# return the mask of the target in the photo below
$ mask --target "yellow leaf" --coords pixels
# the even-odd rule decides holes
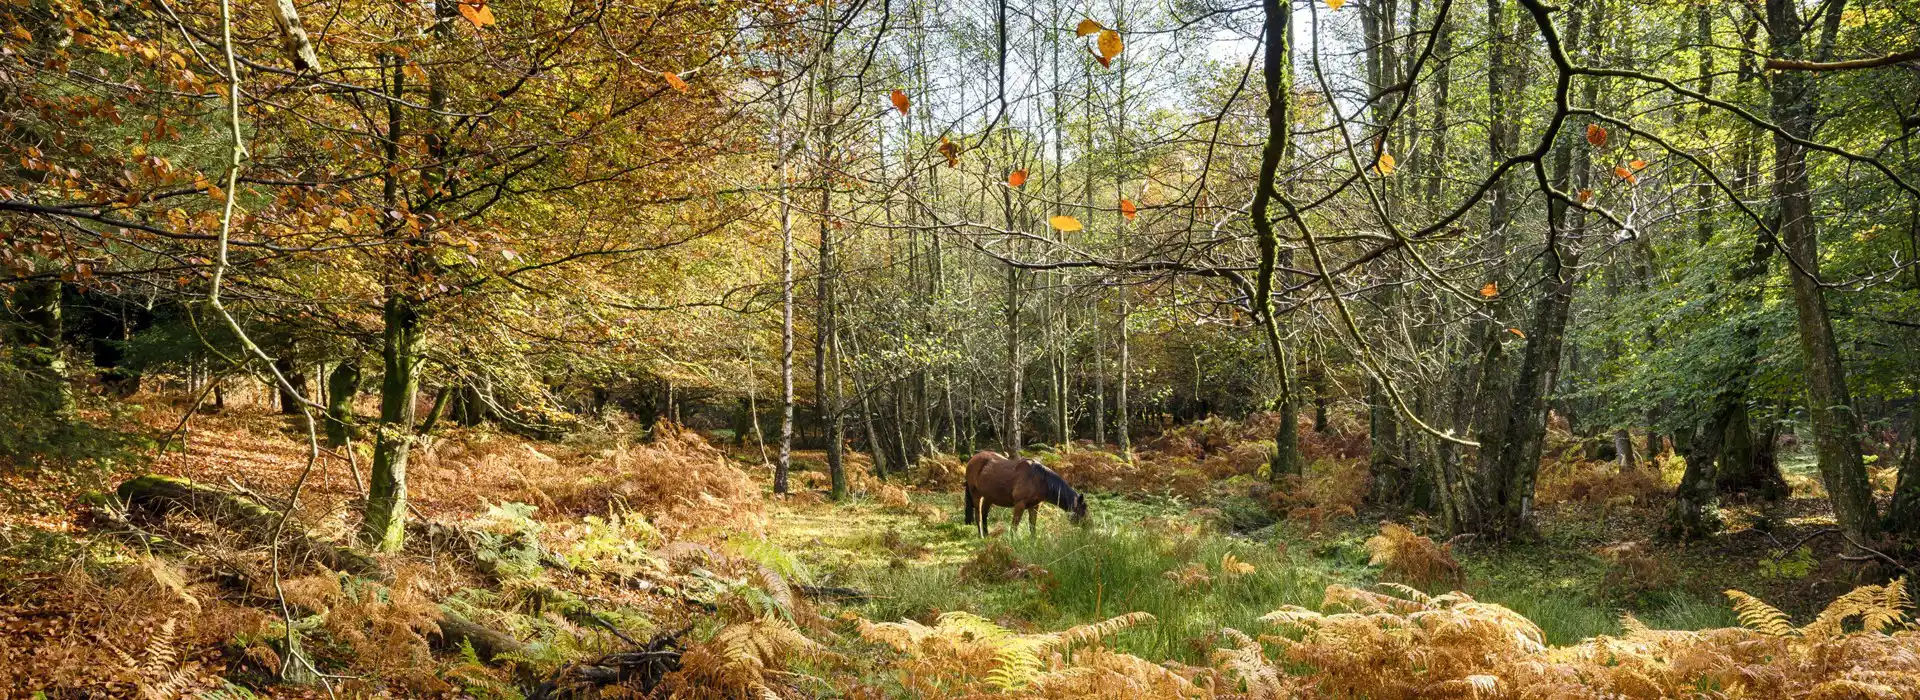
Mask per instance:
[[[1495,297],[1500,293],[1496,282],[1487,282],[1478,292],[1485,298],[1491,298]]]
[[[458,7],[460,14],[477,28],[483,28],[496,24],[495,19],[490,9],[480,0],[462,0]]]
[[[1119,34],[1109,29],[1102,29],[1099,34],[1097,43],[1100,56],[1108,62],[1119,55],[1124,49],[1124,42]]]
[[[677,74],[672,72],[663,72],[662,76],[669,85],[674,89],[684,93],[690,90],[689,84]]]
[[[1595,147],[1603,147],[1607,144],[1609,135],[1606,129],[1597,124],[1589,124],[1586,131],[1586,138],[1591,145]]]
[[[1051,217],[1048,221],[1049,225],[1058,230],[1066,232],[1077,231],[1082,230],[1083,226],[1077,218],[1065,215],[1058,215]]]
[[[1396,170],[1396,160],[1388,153],[1382,152],[1378,157],[1373,169],[1381,176],[1390,176]]]
[[[1007,181],[1010,186],[1015,188],[1022,187],[1028,179],[1028,172],[1024,169],[1020,169],[1014,171],[1009,174]]]
[[[1122,215],[1129,220],[1135,219],[1137,215],[1137,208],[1135,204],[1128,199],[1122,198],[1119,204],[1119,210]]]
[[[33,37],[30,32],[20,25],[16,24],[9,31],[10,35],[21,41],[32,41]]]
[[[1098,22],[1089,18],[1080,21],[1075,29],[1077,37],[1083,37],[1103,31],[1106,28]]]
[[[910,102],[907,94],[900,89],[896,89],[891,92],[890,98],[892,105],[903,115],[909,114]]]
[[[1525,339],[1526,337],[1525,333],[1515,328],[1509,328],[1505,330],[1512,334],[1521,339]]]
[[[1330,10],[1339,10],[1345,4],[1345,0],[1327,0],[1327,4]]]

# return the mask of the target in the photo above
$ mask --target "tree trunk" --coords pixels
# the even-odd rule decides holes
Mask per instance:
[[[1898,469],[1893,495],[1888,514],[1887,530],[1907,534],[1920,533],[1920,401],[1917,401],[1909,416],[1906,439]]]
[[[1777,500],[1788,496],[1789,488],[1763,443],[1770,438],[1770,432],[1757,435],[1752,426],[1748,410],[1742,405],[1734,410],[1727,424],[1720,455],[1716,484],[1720,493],[1756,497],[1767,500]]]
[[[1817,108],[1812,75],[1799,71],[1783,71],[1772,78],[1772,117],[1785,134],[1774,136],[1774,191],[1780,237],[1787,253],[1800,343],[1804,361],[1819,470],[1841,528],[1863,541],[1879,529],[1859,439],[1860,426],[1845,380],[1844,368],[1819,278],[1821,261],[1813,211],[1805,147],[1788,138],[1811,139]],[[1809,54],[1803,48],[1804,27],[1795,0],[1766,0],[1772,57],[1799,58]],[[1825,6],[1834,22],[1843,9],[1844,0]],[[1831,28],[1822,48],[1831,45]]]
[[[421,342],[420,320],[411,300],[396,291],[388,296],[383,314],[385,326],[380,421],[376,436],[368,499],[365,506],[361,531],[363,539],[377,550],[387,552],[398,551],[404,543],[407,488],[407,466],[413,442]]]
[[[1267,102],[1265,113],[1267,129],[1250,213],[1260,252],[1260,261],[1255,284],[1249,299],[1252,313],[1259,320],[1281,393],[1276,406],[1279,419],[1275,437],[1275,449],[1270,456],[1269,477],[1275,482],[1301,474],[1303,461],[1299,452],[1297,412],[1288,354],[1281,339],[1272,298],[1279,254],[1279,240],[1272,223],[1271,204],[1278,195],[1275,182],[1282,159],[1289,149],[1290,131],[1290,102],[1293,84],[1291,53],[1291,5],[1285,0],[1263,0],[1263,72]]]
[[[341,360],[328,376],[327,418],[326,425],[327,443],[329,447],[338,448],[345,446],[350,437],[355,420],[353,401],[357,396],[362,381],[359,357]]]
[[[1002,433],[1002,448],[1007,456],[1018,457],[1023,446],[1022,440],[1023,406],[1022,387],[1024,376],[1024,366],[1022,361],[1019,330],[1021,297],[1020,270],[1009,264],[1005,271],[1005,309],[1004,328],[1006,385]]]
[[[10,304],[18,322],[9,341],[17,346],[14,350],[15,362],[26,373],[43,383],[46,393],[46,407],[51,415],[64,420],[72,415],[74,406],[72,394],[67,381],[65,360],[61,348],[64,326],[62,310],[62,283],[56,280],[38,280],[18,284],[11,295]]]
[[[302,405],[308,389],[306,376],[291,359],[283,356],[274,360],[274,368],[287,379],[287,384],[292,386],[292,391],[276,382],[272,382],[275,388],[280,413],[287,415],[299,415],[302,411]]]

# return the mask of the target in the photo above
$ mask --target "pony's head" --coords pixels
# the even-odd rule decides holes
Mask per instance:
[[[1088,512],[1087,502],[1084,495],[1075,492],[1071,498],[1070,518],[1070,522],[1077,525],[1082,523],[1086,519]]]

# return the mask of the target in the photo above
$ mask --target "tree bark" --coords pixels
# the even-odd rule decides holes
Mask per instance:
[[[362,379],[359,358],[355,357],[340,361],[329,374],[326,431],[328,446],[334,448],[344,447],[351,435],[355,419],[353,401],[359,392]]]
[[[1291,6],[1287,0],[1263,0],[1263,77],[1267,101],[1265,115],[1267,130],[1261,153],[1260,166],[1250,213],[1260,252],[1260,262],[1250,298],[1251,311],[1259,321],[1279,387],[1275,449],[1270,455],[1269,478],[1277,482],[1302,473],[1303,461],[1299,452],[1297,410],[1287,350],[1281,339],[1272,298],[1280,245],[1271,216],[1272,201],[1279,196],[1274,182],[1290,141],[1290,101],[1293,82],[1291,52]]]
[[[1784,133],[1774,137],[1774,193],[1780,237],[1787,253],[1800,342],[1808,386],[1809,409],[1818,456],[1819,470],[1841,529],[1864,541],[1877,531],[1878,525],[1859,438],[1860,426],[1845,380],[1845,372],[1819,277],[1821,261],[1811,202],[1812,197],[1805,148],[1791,138],[1810,139],[1817,111],[1817,100],[1811,76],[1801,72],[1786,72],[1774,76],[1771,89],[1772,117]],[[1767,0],[1766,5],[1773,57],[1795,59],[1804,56],[1804,29],[1795,0]],[[1830,26],[1844,9],[1844,0],[1827,5]],[[1821,52],[1831,45],[1832,29],[1828,29]]]

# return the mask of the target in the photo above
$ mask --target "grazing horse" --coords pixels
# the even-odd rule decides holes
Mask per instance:
[[[1070,522],[1080,523],[1087,514],[1086,500],[1059,475],[1036,460],[1025,458],[1009,458],[992,451],[983,451],[973,456],[967,464],[965,478],[965,522],[976,525],[980,536],[988,534],[987,520],[991,507],[996,505],[1013,508],[1013,527],[1017,529],[1023,515],[1028,516],[1029,534],[1034,535],[1037,525],[1037,510],[1042,502],[1051,503],[1070,514]]]

